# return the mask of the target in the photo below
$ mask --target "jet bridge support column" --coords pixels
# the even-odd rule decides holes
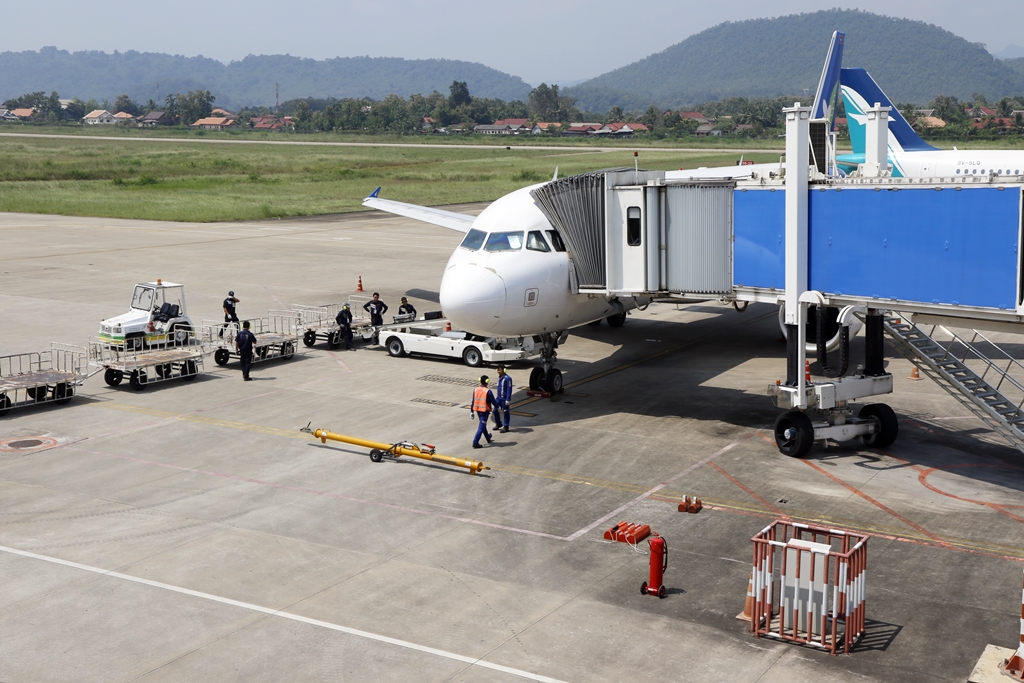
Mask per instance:
[[[798,407],[806,407],[804,395],[806,348],[806,304],[799,302],[808,285],[808,202],[809,160],[809,131],[810,107],[803,107],[797,102],[793,107],[783,109],[786,122],[785,230],[785,323],[787,327],[787,386],[797,387]]]

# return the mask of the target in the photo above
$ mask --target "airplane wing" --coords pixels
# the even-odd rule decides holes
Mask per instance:
[[[476,217],[469,215],[379,198],[380,186],[372,194],[363,200],[363,205],[368,207],[421,221],[464,233],[467,233]]]

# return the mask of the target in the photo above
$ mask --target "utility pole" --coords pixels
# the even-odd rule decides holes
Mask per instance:
[[[278,113],[279,101],[279,88],[278,83],[275,82],[275,117]]]

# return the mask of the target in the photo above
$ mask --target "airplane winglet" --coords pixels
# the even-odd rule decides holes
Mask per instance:
[[[831,119],[833,110],[831,105],[835,89],[840,80],[840,73],[842,62],[845,33],[840,31],[835,31],[832,36],[830,44],[813,103],[812,119]]]
[[[373,198],[377,198],[382,188],[383,187],[378,187],[366,198],[368,199]]]

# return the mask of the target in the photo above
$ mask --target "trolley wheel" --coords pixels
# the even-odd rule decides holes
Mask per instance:
[[[774,433],[776,443],[781,453],[788,456],[802,458],[808,454],[813,444],[813,426],[809,417],[803,412],[796,410],[791,410],[780,415],[775,422]]]
[[[119,370],[111,368],[107,368],[104,374],[104,381],[108,386],[115,387],[121,383],[123,379],[123,372]]]
[[[58,383],[53,390],[53,396],[56,403],[62,405],[69,403],[74,395],[73,385],[66,383]]]
[[[474,346],[468,346],[463,353],[463,360],[467,366],[475,368],[483,365],[483,358],[482,354],[478,348]]]
[[[376,462],[381,462],[385,453],[381,449],[372,449],[369,454],[371,461]]]
[[[32,399],[35,400],[37,396],[36,391],[37,387],[27,387],[26,390],[27,395]],[[43,391],[42,390],[42,394],[45,398],[46,387],[42,387]]]
[[[165,379],[170,377],[172,373],[172,368],[171,364],[161,364],[155,366],[155,370],[158,377]]]
[[[6,394],[0,394],[0,417],[6,415],[9,411],[11,406],[11,402]]]
[[[403,342],[398,337],[390,337],[386,343],[386,347],[389,354],[393,357],[401,357],[406,356]]]
[[[285,360],[289,360],[293,357],[295,352],[294,345],[290,342],[283,342],[281,349],[281,355]]]
[[[535,367],[531,372],[529,380],[529,388],[532,390],[540,390],[544,375],[543,367]]]
[[[606,319],[610,327],[617,328],[623,326],[626,320],[627,314],[625,312],[610,316],[609,315]]]
[[[317,336],[315,330],[307,330],[303,336],[303,342],[305,346],[310,347],[314,346],[316,342]]]
[[[660,599],[664,599],[666,597],[667,593],[666,587],[663,585],[659,588],[658,592],[658,596]]]
[[[192,381],[196,379],[197,375],[197,363],[193,360],[186,360],[181,367],[180,374],[184,381]]]
[[[262,347],[257,347],[256,352],[256,356],[261,360],[265,360],[268,354],[269,346],[260,346]]]
[[[859,413],[859,417],[876,420],[879,430],[874,434],[863,437],[863,442],[867,445],[878,448],[883,448],[892,444],[898,436],[898,421],[894,412],[887,404],[866,404]]]
[[[553,393],[561,393],[563,389],[563,380],[561,371],[553,367],[544,379],[544,387],[546,391]]]
[[[136,369],[132,371],[129,381],[130,386],[136,391],[141,391],[146,387],[147,377],[145,371]]]
[[[191,326],[179,323],[170,327],[169,334],[175,346],[184,346],[188,345],[192,330]]]
[[[648,585],[646,581],[644,581],[641,585],[641,595],[647,595],[647,591]]]
[[[327,343],[330,348],[335,348],[340,345],[342,341],[340,328],[339,330],[329,331],[327,335]]]
[[[221,366],[225,366],[229,362],[230,358],[230,354],[227,349],[221,348],[216,351],[214,355],[214,359],[217,365]]]

